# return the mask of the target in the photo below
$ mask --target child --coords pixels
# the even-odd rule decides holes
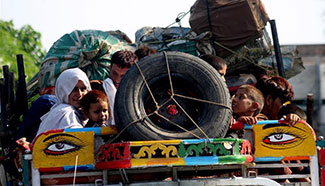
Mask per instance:
[[[89,120],[85,127],[106,127],[107,125],[107,121],[109,120],[110,116],[110,108],[107,96],[106,95],[103,91],[97,90],[93,90],[89,92],[82,98],[81,103],[82,108],[85,115]]]
[[[291,103],[285,103],[281,108],[278,114],[278,118],[282,118],[288,121],[290,126],[292,126],[299,122],[301,120],[306,121],[307,119],[306,113],[300,108],[296,105]]]
[[[234,115],[234,118],[238,121],[243,122],[250,125],[256,124],[258,120],[264,120],[268,118],[264,115],[260,113],[264,105],[264,97],[262,93],[256,88],[254,86],[248,85],[241,85],[235,94],[232,99],[232,107]]]
[[[207,62],[216,69],[221,76],[221,77],[225,78],[224,77],[226,74],[227,68],[227,64],[225,60],[220,57],[214,55],[208,54],[203,54],[205,55],[201,55],[200,58]]]
[[[247,124],[252,125],[256,124],[258,120],[267,120],[266,116],[260,113],[263,107],[264,103],[264,99],[263,95],[258,89],[253,86],[249,85],[243,85],[239,87],[239,88],[232,98],[233,120],[231,125],[236,121],[242,122]],[[243,136],[244,131],[242,130],[240,131],[236,131],[236,134],[232,133],[229,134],[230,136],[238,138],[242,138]]]
[[[138,49],[136,49],[134,53],[135,53],[135,54],[138,58],[139,61],[141,59],[152,54],[157,53],[157,51],[156,50],[145,45],[141,45]]]

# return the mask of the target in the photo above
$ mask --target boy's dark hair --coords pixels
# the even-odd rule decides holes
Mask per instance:
[[[259,105],[255,113],[254,112],[254,116],[255,116],[260,113],[263,108],[264,104],[264,97],[261,91],[259,90],[255,87],[251,85],[244,85],[240,86],[238,90],[241,89],[245,90],[248,97],[250,99],[254,102],[257,102]]]
[[[145,57],[155,53],[157,52],[156,50],[145,45],[140,45],[142,46],[138,47],[134,53],[135,53],[139,60]]]
[[[279,97],[283,103],[287,101],[291,101],[294,95],[294,93],[292,89],[292,87],[288,82],[287,80],[279,76],[274,76],[272,77],[264,75],[258,80],[255,86],[258,89],[263,93],[264,97],[267,97],[269,94],[273,99],[277,99],[275,98]]]
[[[306,113],[300,108],[297,105],[293,104],[286,104],[288,105],[283,105],[280,110],[278,114],[278,118],[282,118],[284,116],[288,114],[297,114],[302,120],[306,121],[307,119]]]
[[[138,57],[134,54],[134,52],[127,50],[121,50],[114,53],[111,58],[111,67],[114,63],[115,64],[121,68],[129,68],[135,63],[138,61]]]
[[[225,60],[220,57],[214,55],[208,54],[204,54],[200,56],[200,58],[207,62],[217,70],[222,70],[223,68],[223,67],[227,66],[227,64]]]
[[[81,103],[82,109],[86,112],[88,112],[90,107],[90,104],[94,103],[107,102],[108,104],[108,111],[110,114],[110,109],[109,102],[107,96],[103,91],[97,90],[91,90],[81,99]]]
[[[104,88],[103,87],[103,81],[101,80],[90,80],[90,85],[93,91],[94,90],[100,90],[104,92],[105,92]]]

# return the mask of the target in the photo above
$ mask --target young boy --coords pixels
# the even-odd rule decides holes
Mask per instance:
[[[227,68],[227,64],[225,60],[220,57],[209,54],[203,54],[205,55],[201,55],[200,58],[207,62],[216,69],[221,76],[221,77],[225,78],[224,77],[226,74]]]
[[[232,99],[232,107],[234,115],[234,118],[238,121],[243,122],[250,125],[256,124],[258,120],[263,120],[267,119],[267,117],[260,113],[264,105],[264,97],[262,93],[256,88],[254,86],[248,85],[241,85],[235,94]]]
[[[83,111],[85,115],[89,120],[85,127],[105,127],[107,126],[107,122],[110,118],[110,109],[108,99],[106,95],[103,91],[97,90],[93,90],[89,92],[82,98],[81,103]]]
[[[258,120],[267,120],[266,116],[260,113],[263,107],[264,103],[264,99],[263,95],[258,89],[253,86],[249,85],[242,85],[233,96],[232,98],[232,102],[233,116],[232,122],[230,128],[231,129],[233,123],[236,121],[242,122],[247,124],[252,125],[256,124]],[[234,133],[229,133],[228,136],[239,138],[243,137],[244,130],[239,130],[241,131],[237,131]]]
[[[156,50],[145,45],[142,45],[140,46],[136,49],[134,53],[135,53],[135,54],[138,58],[139,61],[141,59],[152,54],[157,53],[157,51]]]

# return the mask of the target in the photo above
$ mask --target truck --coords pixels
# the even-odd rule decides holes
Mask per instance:
[[[52,130],[39,134],[29,146],[23,141],[18,141],[21,145],[15,152],[17,159],[13,168],[19,173],[14,183],[18,185],[136,185],[314,185],[324,185],[324,140],[316,137],[314,130],[308,123],[301,121],[292,128],[284,121],[278,120],[259,121],[257,125],[251,126],[241,123],[236,123],[237,128],[244,129],[252,132],[251,139],[223,138],[228,129],[232,113],[230,95],[232,86],[223,81],[217,71],[198,57],[199,53],[213,53],[227,59],[229,69],[227,73],[254,73],[272,70],[280,75],[285,76],[280,50],[277,42],[276,33],[272,32],[274,48],[270,48],[270,43],[264,28],[269,19],[260,0],[237,1],[222,1],[206,6],[208,1],[199,0],[193,5],[190,20],[192,29],[174,28],[161,29],[157,28],[143,28],[139,30],[136,45],[144,44],[157,49],[159,53],[144,58],[130,68],[122,80],[116,96],[114,114],[117,128],[113,127]],[[92,31],[75,31],[61,37],[52,47],[43,61],[39,73],[27,84],[29,97],[35,96],[35,92],[50,92],[54,85],[55,79],[65,68],[81,67],[92,80],[104,75],[109,76],[107,69],[110,55],[117,50],[136,46],[123,42],[121,35],[112,32]],[[273,54],[277,60],[277,69],[274,69],[274,64],[268,65],[259,61]],[[218,31],[213,23],[219,23],[221,18],[229,26],[221,27],[227,30]],[[236,24],[230,20],[225,21],[234,12],[246,15],[236,17]],[[283,170],[288,168],[297,169],[293,174],[284,174]],[[211,17],[215,10],[222,12],[220,17]],[[91,45],[88,49],[81,49],[71,44],[79,46]],[[248,21],[248,27],[239,26],[242,21]],[[245,29],[250,31],[248,35],[242,36]]]
[[[207,63],[192,55],[181,52],[170,51],[157,53],[144,58],[130,68],[121,81],[116,95],[114,114],[117,125],[113,127],[70,129],[57,129],[42,133],[34,139],[31,149],[24,153],[23,184],[28,185],[203,185],[318,185],[322,184],[319,176],[322,169],[323,140],[316,140],[316,134],[310,125],[302,121],[292,127],[283,120],[272,120],[260,121],[255,125],[247,125],[243,123],[237,123],[229,129],[244,129],[252,132],[251,139],[229,138],[223,137],[229,126],[229,121],[231,117],[230,96],[225,83],[215,69],[209,67]],[[292,174],[283,174],[286,167],[294,170]]]

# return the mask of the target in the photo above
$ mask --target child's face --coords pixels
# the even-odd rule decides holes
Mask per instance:
[[[98,103],[91,103],[89,107],[89,111],[87,113],[88,116],[91,121],[93,121],[98,124],[105,124],[108,119],[109,119],[108,104],[107,102],[102,102]]]
[[[223,64],[222,69],[218,70],[219,74],[223,77],[226,75],[227,67],[228,66],[224,65]]]
[[[243,89],[238,89],[238,90],[232,98],[232,105],[233,113],[239,116],[252,116],[252,113],[253,115],[255,111],[252,111],[253,106],[253,102],[247,95],[245,90]]]

